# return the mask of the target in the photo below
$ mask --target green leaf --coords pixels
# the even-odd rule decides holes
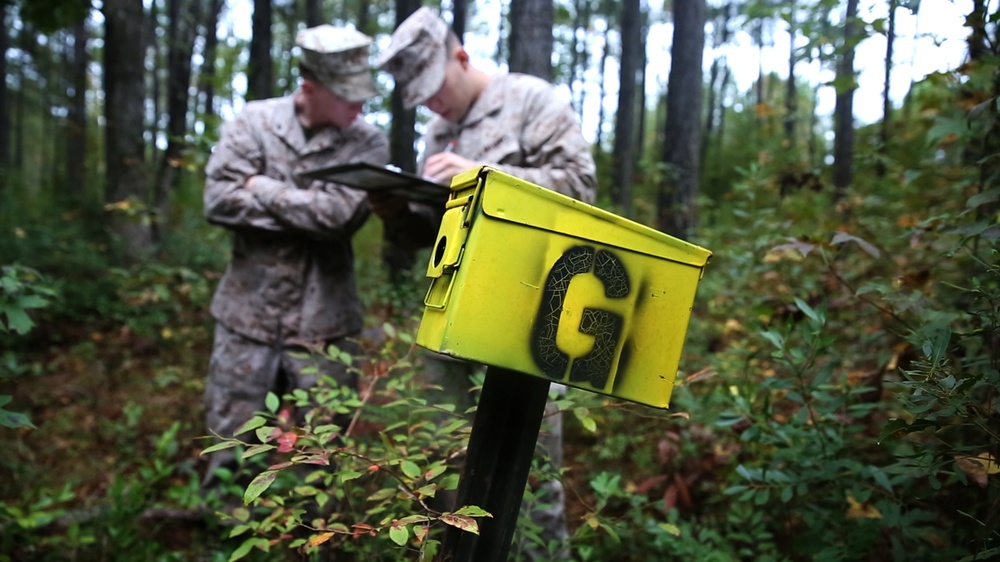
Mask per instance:
[[[681,529],[677,525],[669,523],[658,523],[657,527],[676,537],[681,536]]]
[[[264,471],[256,477],[248,486],[244,494],[244,504],[249,505],[272,485],[277,476],[277,471]]]
[[[337,472],[337,477],[340,483],[342,483],[360,478],[364,473],[356,471],[347,470],[343,470]]]
[[[433,466],[423,473],[423,478],[427,481],[431,481],[447,471],[448,468],[446,464],[442,463]]]
[[[23,427],[29,427],[33,429],[38,429],[31,422],[28,416],[22,413],[8,411],[0,408],[0,426],[1,426],[13,429]]]
[[[205,455],[214,452],[231,448],[235,447],[241,444],[239,441],[230,440],[232,441],[224,441],[213,445],[208,447],[201,451],[200,455]]]
[[[262,538],[249,538],[240,545],[232,554],[229,559],[229,562],[233,562],[246,556],[252,548],[258,548],[266,552],[269,550],[269,540]]]
[[[455,514],[459,515],[463,515],[473,517],[493,517],[490,513],[479,507],[474,505],[467,505],[469,506],[464,506],[454,512]]]
[[[410,515],[398,520],[393,524],[404,525],[409,525],[417,523],[424,523],[430,521],[430,517],[423,515]]]
[[[966,203],[966,207],[969,209],[974,209],[980,206],[993,203],[1000,199],[1000,189],[994,188],[975,195],[969,198]]]
[[[280,400],[278,396],[273,392],[268,392],[265,401],[265,406],[267,410],[273,414],[276,413],[280,405]]]
[[[724,490],[723,493],[725,495],[735,495],[744,491],[748,490],[748,486],[742,485],[735,485],[737,486],[732,486]]]
[[[7,320],[6,323],[0,321],[0,328],[4,328],[5,323],[7,329],[19,334],[25,334],[32,328],[33,324],[30,318],[22,309],[16,308],[5,308],[0,311],[0,320],[2,320],[2,316],[6,316]]]
[[[396,492],[395,488],[383,488],[371,494],[368,498],[369,501],[376,502],[384,500],[389,498],[393,496]]]
[[[244,451],[241,457],[244,460],[263,453],[267,452],[276,448],[274,445],[264,444],[259,444],[251,447]]]
[[[398,545],[401,546],[405,545],[409,537],[409,533],[408,529],[405,525],[401,525],[394,523],[389,529],[389,533],[390,539]]]
[[[249,420],[238,429],[233,435],[239,435],[256,429],[265,425],[267,421],[264,417],[260,416],[255,416]]]
[[[936,429],[943,427],[942,423],[936,421],[924,419],[918,419],[911,423],[901,419],[893,419],[885,424],[879,437],[878,442],[883,443],[895,441],[908,434],[921,431]]]
[[[762,336],[773,344],[778,350],[784,349],[785,346],[783,337],[778,333],[770,330],[766,330],[761,332]]]
[[[411,479],[415,479],[419,478],[422,474],[420,467],[415,463],[411,461],[405,460],[401,462],[400,466],[404,474]]]

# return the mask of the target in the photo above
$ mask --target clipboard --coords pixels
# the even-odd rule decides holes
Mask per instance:
[[[384,167],[365,162],[351,162],[303,172],[299,176],[337,183],[368,192],[390,191],[395,194],[404,196],[411,200],[430,204],[443,205],[451,195],[450,187],[427,180],[417,175],[389,166]]]

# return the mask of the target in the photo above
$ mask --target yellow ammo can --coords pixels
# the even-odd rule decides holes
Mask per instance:
[[[697,287],[712,252],[489,167],[481,167],[456,176],[426,272],[431,279],[416,342],[421,346],[450,356],[522,372],[564,384],[660,408],[668,407]]]

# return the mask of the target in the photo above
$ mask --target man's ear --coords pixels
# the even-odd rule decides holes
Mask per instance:
[[[315,86],[314,82],[308,78],[303,78],[301,82],[301,88],[304,94],[311,94],[314,92]]]
[[[455,59],[464,67],[468,65],[470,61],[470,57],[466,50],[465,50],[463,46],[459,46],[455,48],[454,55]]]

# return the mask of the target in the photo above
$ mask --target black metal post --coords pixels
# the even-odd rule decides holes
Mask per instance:
[[[480,519],[479,535],[450,527],[446,530],[440,558],[441,562],[507,562],[510,547],[546,403],[550,382],[544,379],[497,367],[488,367],[468,447],[466,462],[458,488],[457,506],[475,505],[489,512],[493,517]]]

